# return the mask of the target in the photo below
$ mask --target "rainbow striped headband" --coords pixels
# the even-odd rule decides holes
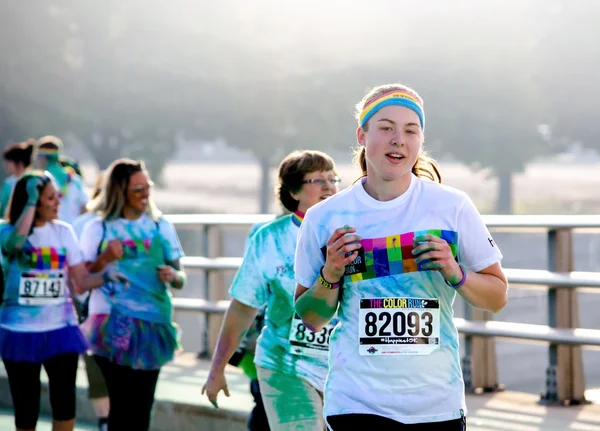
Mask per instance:
[[[39,148],[36,153],[37,153],[37,156],[56,156],[59,154],[60,150],[57,148]]]
[[[424,130],[425,120],[423,108],[418,98],[414,93],[404,90],[393,90],[393,91],[385,93],[366,104],[361,113],[359,119],[359,126],[364,127],[368,120],[378,111],[384,107],[389,106],[400,106],[408,108],[414,111],[419,117],[421,125],[421,129]]]

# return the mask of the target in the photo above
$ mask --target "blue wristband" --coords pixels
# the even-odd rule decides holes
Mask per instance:
[[[467,277],[467,270],[463,264],[459,263],[458,264],[462,272],[462,278],[459,282],[458,284],[452,284],[446,280],[445,281],[447,285],[455,289],[457,289],[463,285],[466,281]]]

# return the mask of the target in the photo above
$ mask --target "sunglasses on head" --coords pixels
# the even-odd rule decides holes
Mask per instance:
[[[150,182],[149,184],[145,185],[136,185],[131,187],[130,190],[134,193],[138,194],[146,191],[150,191],[154,185],[154,183]]]

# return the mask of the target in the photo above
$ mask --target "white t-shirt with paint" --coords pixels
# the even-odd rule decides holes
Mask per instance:
[[[346,269],[338,313],[339,322],[330,340],[330,368],[325,389],[325,416],[356,413],[380,415],[405,423],[438,422],[456,419],[466,412],[463,378],[460,363],[458,334],[453,322],[453,304],[456,294],[437,271],[425,270],[415,263],[412,253],[414,235],[430,233],[447,240],[460,263],[476,273],[500,261],[502,256],[470,198],[461,191],[412,176],[409,189],[398,198],[385,202],[377,201],[365,192],[363,181],[309,209],[300,228],[295,261],[296,281],[307,288],[313,286],[325,261],[322,250],[335,229],[348,225],[356,228],[362,247],[358,256]]]
[[[11,331],[42,332],[59,329],[69,325],[77,325],[77,319],[71,298],[67,281],[69,268],[83,263],[83,256],[71,226],[64,222],[56,220],[33,229],[22,249],[16,256],[12,257],[3,252],[2,265],[6,279],[4,297],[0,315],[0,326]],[[0,243],[5,244],[16,226],[5,224],[0,227]]]

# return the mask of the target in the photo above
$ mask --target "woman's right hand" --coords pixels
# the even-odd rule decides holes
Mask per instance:
[[[101,260],[107,263],[110,263],[119,259],[123,256],[123,247],[121,242],[119,239],[115,239],[108,242],[107,246],[101,254]]]
[[[27,180],[26,189],[28,196],[28,202],[32,204],[37,204],[38,200],[39,200],[40,188],[43,184],[43,180],[38,176],[32,176]]]
[[[202,396],[206,391],[207,398],[215,408],[219,408],[217,402],[218,393],[222,390],[226,396],[229,398],[230,394],[228,390],[227,383],[225,376],[223,372],[215,372],[211,371],[208,376],[207,380],[202,389]]]
[[[337,283],[344,275],[346,266],[353,262],[356,258],[358,254],[357,250],[362,247],[359,242],[362,239],[357,235],[351,235],[357,231],[354,227],[344,226],[344,227],[336,229],[326,244],[327,249],[326,260],[323,270],[323,276],[325,280],[331,283]]]

